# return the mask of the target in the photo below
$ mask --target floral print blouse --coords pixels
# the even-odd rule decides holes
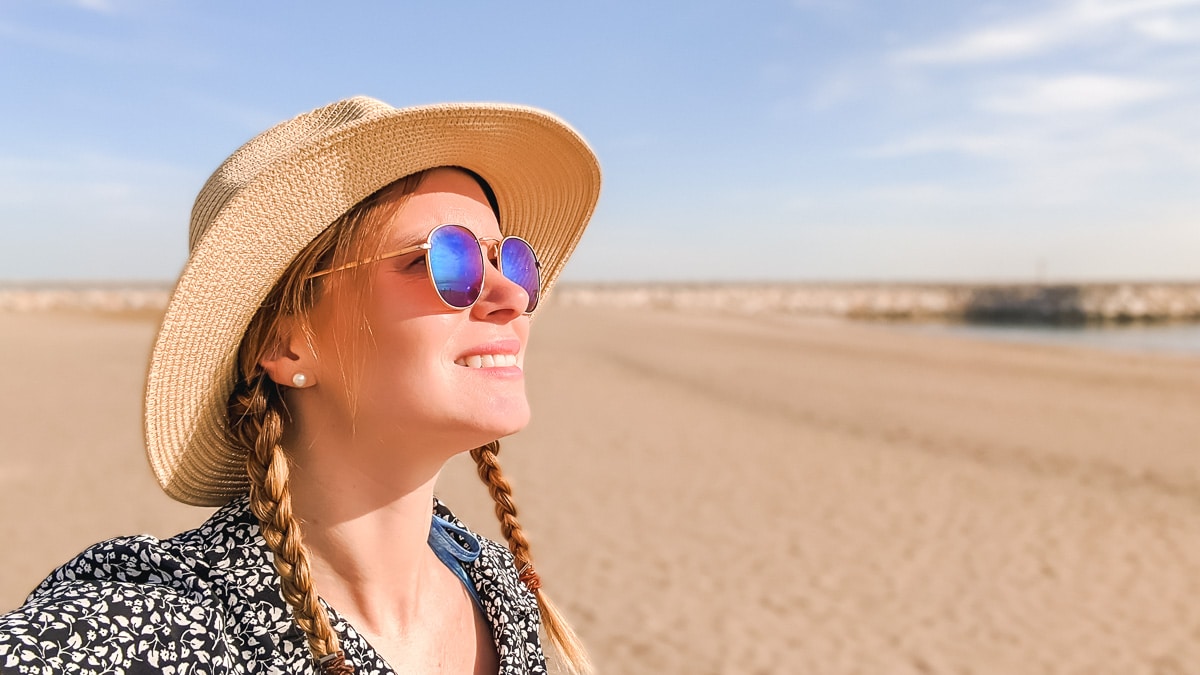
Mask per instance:
[[[49,575],[19,608],[0,617],[0,673],[166,673],[170,674],[317,673],[316,665],[280,589],[280,580],[245,496],[222,507],[204,525],[163,541],[149,536],[120,537],[94,545]],[[434,528],[449,534],[469,555],[457,556],[491,627],[502,675],[547,673],[538,635],[540,621],[535,596],[519,581],[511,553],[499,544],[470,533],[443,504],[434,503],[433,516],[453,526]],[[347,658],[359,675],[391,675],[393,670],[336,610],[327,607]]]

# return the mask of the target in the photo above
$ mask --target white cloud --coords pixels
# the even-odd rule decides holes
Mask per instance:
[[[5,219],[0,224],[0,267],[5,278],[35,278],[58,275],[81,278],[169,278],[174,275],[186,251],[186,225],[192,197],[203,177],[196,172],[166,163],[82,152],[56,157],[0,156],[0,211]],[[46,265],[52,255],[55,264]]]
[[[1018,83],[1007,92],[985,97],[979,106],[988,111],[1013,114],[1038,115],[1105,111],[1163,98],[1172,92],[1173,87],[1166,83],[1149,80],[1093,74],[1073,75],[1032,79]]]
[[[902,169],[910,161],[941,155],[959,160],[957,172],[932,179],[949,185],[953,191],[945,200],[945,206],[972,204],[978,214],[1019,204],[1032,213],[1042,208],[1075,210],[1076,215],[1107,205],[1121,204],[1130,209],[1165,206],[1189,192],[1180,188],[1200,173],[1200,116],[1194,106],[1181,106],[1126,120],[1065,115],[1061,117],[1035,117],[1015,116],[975,125],[976,129],[942,130],[929,129],[910,133],[866,150],[866,156],[894,160],[893,166]],[[937,191],[916,191],[911,202],[923,195],[933,207]],[[878,196],[903,195],[884,185]]]
[[[1172,44],[1180,44],[1200,42],[1200,24],[1193,22],[1186,22],[1171,16],[1151,16],[1132,22],[1131,26],[1134,32],[1154,42]]]
[[[104,13],[112,13],[117,9],[111,0],[71,0],[70,4],[86,10]]]
[[[1071,5],[1072,13],[1082,19],[1100,22],[1118,20],[1145,15],[1149,13],[1168,11],[1200,5],[1197,0],[1078,0]]]
[[[835,72],[825,77],[818,82],[809,96],[808,105],[815,110],[827,110],[854,98],[858,94],[859,84],[857,78],[846,72]]]
[[[901,65],[951,65],[980,62],[1011,60],[1034,56],[1071,44],[1086,41],[1116,30],[1126,29],[1134,34],[1161,41],[1189,34],[1178,14],[1180,10],[1200,6],[1200,0],[1078,0],[1053,9],[996,25],[977,28],[929,44],[902,49],[892,54],[892,61]]]
[[[1093,204],[1136,203],[1135,193],[1147,200],[1180,193],[1179,186],[1200,171],[1200,91],[1190,71],[1200,52],[1200,0],[1070,0],[1000,22],[974,26],[948,38],[890,54],[890,77],[893,96],[906,96],[905,105],[915,103],[904,84],[916,78],[929,120],[897,131],[864,151],[865,156],[892,159],[897,167],[921,157],[923,171],[947,158],[955,161],[956,173],[936,180],[976,188],[968,199],[982,205],[1018,201],[1032,208],[1076,208],[1086,211]],[[961,64],[954,70],[910,67]],[[1185,44],[1189,35],[1195,35],[1194,46]]]
[[[1053,26],[1025,25],[1015,25],[982,29],[935,45],[905,49],[896,54],[895,59],[898,63],[919,65],[934,64],[950,64],[1020,57],[1041,51],[1054,43],[1057,36]]]
[[[792,7],[801,10],[810,10],[830,12],[843,12],[854,9],[857,3],[850,0],[791,0]]]
[[[1004,133],[979,133],[945,132],[940,131],[915,134],[868,149],[863,154],[875,157],[900,157],[940,153],[959,154],[967,156],[985,158],[1011,158],[1027,154],[1039,146],[1039,139],[1024,134]]]
[[[931,182],[915,182],[872,186],[862,191],[861,196],[873,201],[912,206],[939,206],[958,201],[964,196],[962,191],[943,184]]]

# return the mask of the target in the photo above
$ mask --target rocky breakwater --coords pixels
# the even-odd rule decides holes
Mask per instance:
[[[1200,321],[1200,283],[1112,283],[1035,285],[836,283],[751,284],[747,283],[561,284],[549,301],[564,305],[708,311],[751,314],[772,313],[879,320],[950,320],[1002,323],[1147,323],[1177,321]],[[170,289],[160,284],[127,285],[16,285],[0,286],[0,311],[83,311],[114,314],[152,314],[164,312]]]
[[[54,311],[81,311],[111,314],[151,314],[165,311],[170,289],[163,285],[144,284],[123,286],[115,285],[48,285],[44,286],[24,285],[0,286],[0,311],[19,312]]]
[[[1073,323],[1146,323],[1176,321],[1200,321],[1200,282],[1188,283],[983,284],[805,283],[777,284],[565,284],[556,291],[554,302],[567,305],[653,308],[748,313],[780,312],[789,314],[883,320],[953,320],[979,322],[1068,324]]]

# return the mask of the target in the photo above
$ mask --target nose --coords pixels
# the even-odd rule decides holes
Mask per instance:
[[[478,299],[471,309],[472,314],[477,318],[495,323],[507,323],[523,315],[529,303],[529,295],[522,286],[504,276],[498,268],[498,242],[487,240],[481,240],[484,250],[485,259],[483,288]]]

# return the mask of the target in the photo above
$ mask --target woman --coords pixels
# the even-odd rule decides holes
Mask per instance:
[[[16,611],[0,618],[0,665],[26,670],[381,673],[398,672],[509,673],[546,672],[537,632],[541,622],[572,670],[588,670],[585,653],[541,588],[507,483],[497,462],[498,439],[522,428],[529,419],[522,369],[531,314],[552,286],[593,212],[599,189],[599,168],[586,142],[557,118],[525,107],[457,104],[397,110],[370,98],[353,98],[302,115],[258,135],[226,160],[200,191],[191,218],[189,260],[175,289],[154,348],[146,388],[146,435],[149,460],[167,495],[189,504],[222,506],[204,526],[163,541],[145,536],[103,541],[57,570]],[[473,534],[432,496],[436,479],[447,458],[468,450],[493,497],[508,549]]]

